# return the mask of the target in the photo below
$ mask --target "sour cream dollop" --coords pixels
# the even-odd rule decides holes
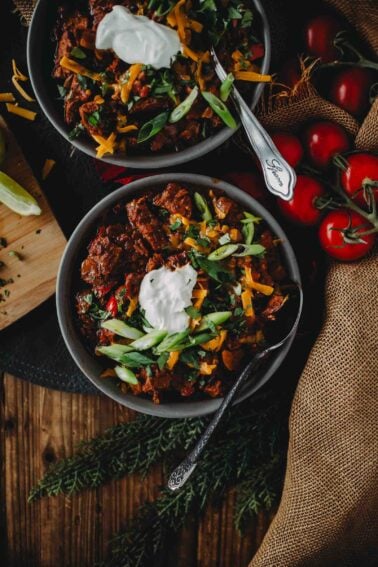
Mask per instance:
[[[120,59],[129,64],[139,63],[151,66],[158,69],[170,66],[171,61],[181,49],[180,41],[176,31],[164,25],[158,23],[145,16],[132,14],[128,9],[117,4],[101,21],[96,31],[96,49],[112,49]]]
[[[189,324],[189,317],[185,311],[186,308],[192,305],[192,292],[197,280],[197,272],[189,263],[184,266],[176,269],[172,271],[165,267],[150,271],[145,275],[140,286],[139,301],[141,308],[145,310],[145,317],[154,329],[163,329],[169,332],[180,332],[186,330]]]

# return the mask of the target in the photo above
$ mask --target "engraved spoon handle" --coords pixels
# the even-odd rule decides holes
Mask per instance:
[[[275,195],[285,200],[290,200],[293,196],[293,192],[296,181],[296,175],[294,171],[281,155],[269,135],[250,109],[234,86],[231,96],[239,111],[240,119],[249,140],[261,164],[264,177],[268,190]]]
[[[177,468],[171,474],[168,481],[168,488],[173,491],[180,489],[185,483],[192,473],[196,466],[199,458],[206,446],[210,438],[217,427],[227,409],[230,405],[241,386],[245,380],[258,365],[262,359],[266,356],[268,349],[257,354],[254,358],[245,368],[224,398],[222,403],[214,415],[212,419],[192,450]]]

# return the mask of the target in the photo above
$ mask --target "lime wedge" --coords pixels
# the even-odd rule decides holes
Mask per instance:
[[[35,215],[40,215],[42,211],[34,197],[14,180],[3,172],[0,171],[0,201],[12,210],[17,213],[24,216]]]

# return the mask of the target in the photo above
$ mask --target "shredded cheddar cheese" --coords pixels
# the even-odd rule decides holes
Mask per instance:
[[[252,71],[235,71],[234,76],[236,80],[240,80],[254,82],[271,82],[272,80],[272,76],[270,75],[266,75],[262,74]]]
[[[135,125],[131,125],[133,124],[129,125],[126,125],[122,127],[118,126],[117,128],[117,132],[123,134],[125,134],[129,132],[137,130],[139,128]]]
[[[217,366],[217,364],[210,364],[206,362],[201,362],[199,370],[199,373],[202,375],[211,375],[216,368]]]
[[[203,55],[203,53],[201,52],[197,52],[193,50],[187,46],[184,45],[183,47],[183,51],[184,55],[188,57],[193,60],[193,61],[198,62]]]
[[[104,137],[97,135],[92,135],[93,139],[99,144],[96,150],[96,156],[101,158],[107,153],[113,154],[115,149],[116,133],[112,132],[109,137],[105,139]]]
[[[175,352],[170,352],[169,357],[166,363],[167,366],[169,370],[172,370],[177,363],[179,359],[180,353],[179,351],[173,351]]]
[[[129,317],[132,315],[137,307],[138,303],[138,298],[136,297],[134,297],[130,299],[130,303],[126,312],[126,316]]]
[[[245,282],[248,287],[267,296],[271,295],[273,293],[274,289],[272,286],[259,283],[254,281],[252,275],[250,266],[246,266],[245,269]]]
[[[254,312],[252,304],[252,294],[250,289],[247,289],[242,292],[241,297],[243,307],[245,314],[246,317],[254,317]]]
[[[42,180],[45,180],[48,176],[55,165],[56,162],[54,160],[50,159],[46,159],[43,166],[41,174]]]
[[[60,59],[60,66],[75,73],[88,77],[96,81],[101,81],[102,79],[101,74],[95,72],[88,69],[84,66],[77,62],[65,56]]]
[[[122,85],[121,90],[121,101],[125,104],[128,102],[131,92],[133,85],[139,74],[142,70],[142,64],[134,64],[129,67],[128,73],[128,78],[126,83]]]
[[[194,308],[195,308],[199,310],[202,306],[204,300],[208,293],[208,290],[204,289],[196,289],[198,290],[193,290],[192,297],[197,300],[193,303]]]
[[[28,77],[22,73],[21,72],[18,68],[16,63],[15,59],[12,59],[12,66],[13,76],[17,77],[17,79],[23,81],[23,82],[28,81]]]
[[[6,107],[8,111],[9,112],[13,114],[17,115],[26,119],[32,121],[34,120],[37,114],[37,113],[11,103],[6,103]]]
[[[15,98],[13,94],[14,93],[10,93],[4,92],[5,93],[0,93],[0,102],[15,102]]]
[[[227,330],[221,330],[218,336],[211,340],[201,344],[202,348],[208,351],[212,351],[219,352],[221,349],[223,344],[227,337]]]

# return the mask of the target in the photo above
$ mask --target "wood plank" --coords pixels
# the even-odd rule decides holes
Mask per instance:
[[[15,139],[0,116],[0,126],[6,136],[8,148],[5,161],[0,168],[26,189],[37,199],[42,211],[40,216],[21,217],[0,203],[0,236],[5,237],[8,243],[8,247],[0,251],[0,259],[5,265],[1,270],[0,277],[6,280],[11,278],[15,281],[8,285],[9,297],[4,296],[4,289],[0,289],[1,294],[0,313],[0,330],[6,327],[40,304],[54,293],[58,267],[66,242],[65,238],[44,195],[42,190]],[[8,255],[9,250],[13,250],[21,254],[23,261]]]
[[[3,383],[3,390],[0,427],[1,452],[3,460],[2,485],[3,506],[0,524],[4,526],[4,540],[0,544],[1,558],[8,547],[7,567],[80,567],[91,566],[105,557],[107,545],[111,536],[125,525],[125,521],[133,516],[145,498],[155,499],[164,480],[162,469],[158,466],[145,480],[135,475],[111,483],[94,491],[87,491],[71,497],[55,497],[28,504],[27,497],[30,489],[45,472],[50,462],[73,453],[76,444],[102,432],[108,427],[134,417],[132,412],[105,397],[63,393],[43,388],[15,378],[6,374]],[[234,530],[233,521],[234,492],[230,493],[222,504],[210,506],[200,523],[193,515],[183,531],[173,538],[164,563],[165,567],[245,567],[272,518],[262,514],[243,538]]]

